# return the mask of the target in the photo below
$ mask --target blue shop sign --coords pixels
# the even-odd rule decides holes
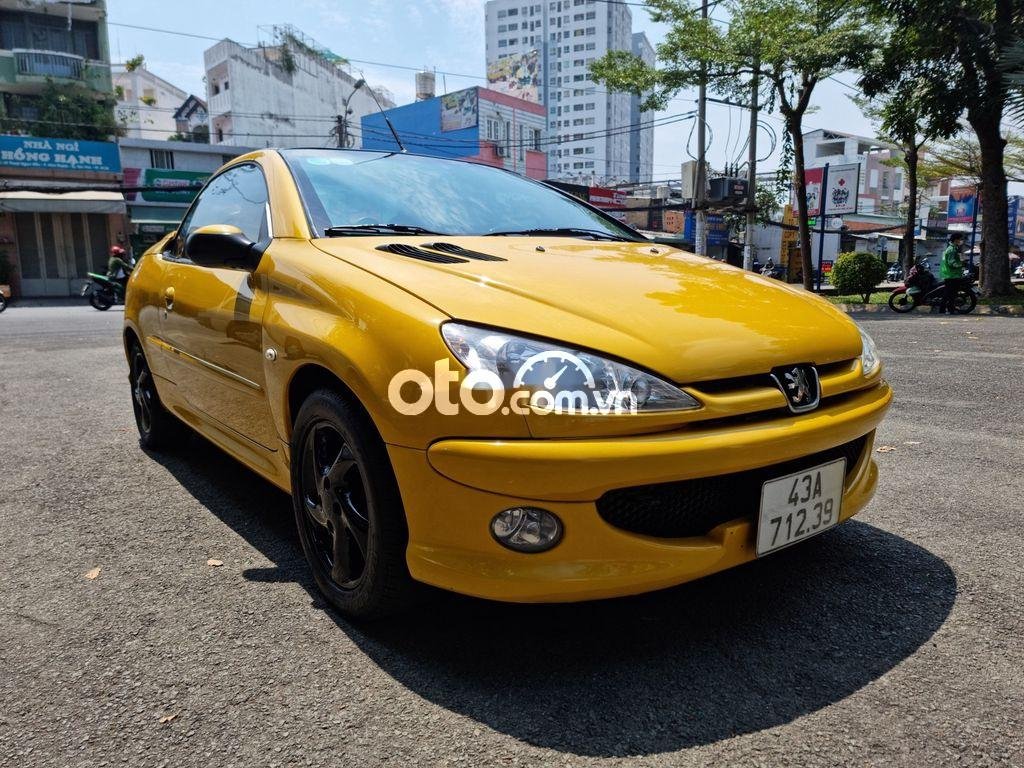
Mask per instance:
[[[122,170],[117,143],[71,139],[0,135],[0,166],[25,168],[118,173]]]

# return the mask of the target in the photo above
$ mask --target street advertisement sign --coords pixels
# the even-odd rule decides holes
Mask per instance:
[[[950,188],[947,207],[947,224],[969,224],[973,222],[978,199],[976,187],[956,187]]]
[[[728,228],[724,218],[721,214],[709,214],[707,216],[707,246],[723,246],[728,244]],[[695,212],[687,209],[683,232],[683,240],[694,242],[696,229]]]
[[[153,187],[158,189],[143,191],[140,196],[142,200],[149,202],[171,202],[188,204],[193,200],[202,184],[209,178],[210,173],[149,168],[143,169],[140,186]]]
[[[488,87],[500,92],[536,103],[540,103],[540,90],[542,70],[539,50],[533,50],[522,54],[508,56],[494,61],[487,66]]]
[[[478,115],[477,92],[476,88],[469,88],[441,96],[441,132],[459,130],[476,126],[478,122]]]
[[[122,171],[117,143],[72,139],[0,135],[0,166],[74,171],[81,172],[98,172],[117,173]]]
[[[851,164],[829,165],[827,176],[827,189],[822,189],[826,168],[814,168],[805,170],[805,181],[807,189],[808,216],[816,217],[822,214],[822,202],[824,198],[824,214],[836,216],[857,213],[860,165],[856,163]]]

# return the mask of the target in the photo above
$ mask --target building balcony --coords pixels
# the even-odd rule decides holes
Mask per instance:
[[[208,114],[212,117],[228,114],[232,111],[231,95],[230,91],[224,91],[211,95],[208,100]]]
[[[110,66],[108,62],[89,60],[77,55],[58,51],[26,49],[0,50],[0,82],[6,91],[21,93],[35,93],[41,90],[48,80],[76,83],[97,92],[110,93],[112,89]]]

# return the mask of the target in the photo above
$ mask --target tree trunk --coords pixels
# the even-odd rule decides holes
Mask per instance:
[[[1001,134],[999,121],[968,119],[978,136],[981,155],[981,167],[980,182],[983,246],[981,264],[981,294],[986,297],[1014,295],[1015,290],[1011,282],[1008,255],[1009,250],[1007,181],[1003,164],[1006,141]]]
[[[802,136],[802,114],[792,114],[787,117],[787,128],[793,142],[794,159],[795,191],[797,209],[798,229],[798,239],[800,248],[803,283],[804,288],[808,290],[814,290],[814,278],[811,249],[811,238],[808,222],[808,213],[805,171],[805,160]]]
[[[903,264],[904,276],[909,273],[915,262],[915,240],[914,235],[918,213],[918,169],[919,151],[916,145],[907,150],[905,157],[905,163],[907,167],[909,196],[907,208],[906,227],[904,238],[904,249]]]

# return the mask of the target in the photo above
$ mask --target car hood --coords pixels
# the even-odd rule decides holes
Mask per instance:
[[[315,239],[315,247],[392,282],[457,320],[539,336],[611,355],[648,368],[679,384],[764,373],[777,366],[802,362],[823,365],[856,357],[862,351],[858,329],[844,314],[821,299],[796,288],[708,259],[653,243],[611,242],[549,237],[372,237]],[[435,263],[379,250],[378,246],[396,243],[421,247],[433,239],[500,258],[496,261],[470,260],[455,264]]]

